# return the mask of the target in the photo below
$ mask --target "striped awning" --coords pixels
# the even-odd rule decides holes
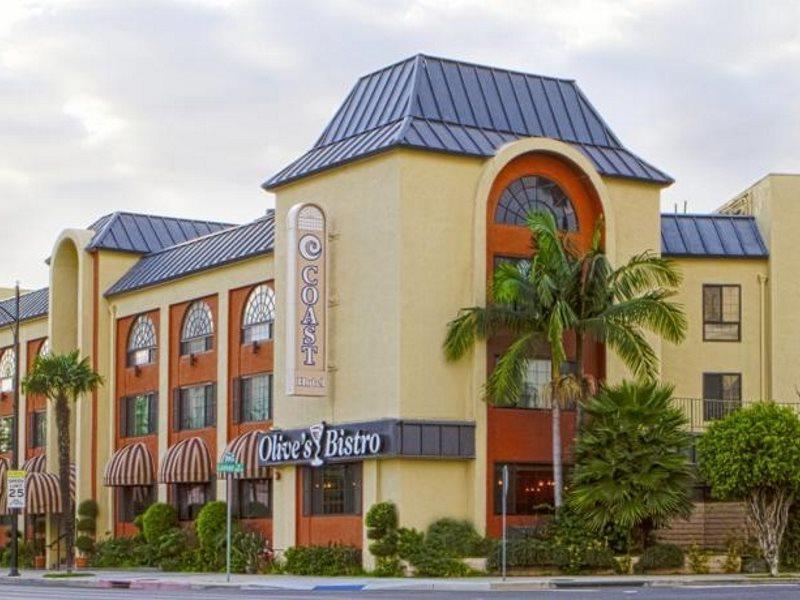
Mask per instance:
[[[62,498],[59,485],[59,477],[53,473],[31,472],[26,474],[25,481],[26,506],[22,512],[29,515],[54,514],[62,513]],[[8,514],[6,498],[2,497],[0,501],[0,514]]]
[[[148,486],[155,483],[154,468],[151,454],[145,443],[137,442],[124,447],[116,451],[107,464],[104,473],[104,485],[109,487],[118,486]]]
[[[234,474],[233,479],[268,479],[270,475],[268,467],[258,467],[258,444],[259,438],[267,431],[256,430],[238,436],[229,442],[225,449],[225,453],[231,452],[236,457],[236,461],[244,464],[244,472],[240,474]]]
[[[46,454],[43,453],[37,456],[27,459],[20,468],[28,473],[42,473],[46,472]]]
[[[210,481],[212,474],[212,468],[211,455],[205,442],[200,437],[191,437],[176,443],[167,450],[160,463],[158,478],[159,483],[197,483]]]
[[[9,469],[9,461],[5,458],[0,458],[0,481],[3,485],[0,488],[0,496],[5,493],[5,481],[6,473]]]

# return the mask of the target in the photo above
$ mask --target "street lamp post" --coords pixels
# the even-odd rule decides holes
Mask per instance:
[[[13,381],[12,427],[11,438],[11,470],[16,470],[19,465],[19,366],[20,349],[19,330],[20,321],[19,317],[20,311],[20,293],[18,281],[15,286],[15,309],[13,315],[0,305],[0,310],[13,321],[13,346],[15,354],[15,359]],[[18,568],[18,519],[15,509],[11,509],[11,547],[9,576],[15,577],[20,575]]]

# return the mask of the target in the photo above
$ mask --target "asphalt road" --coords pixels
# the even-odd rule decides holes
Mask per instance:
[[[353,598],[359,600],[404,600],[410,598],[428,600],[450,600],[456,598],[510,600],[524,599],[541,600],[583,599],[590,600],[761,600],[795,600],[800,597],[800,585],[767,584],[760,585],[703,586],[672,588],[615,588],[563,590],[551,590],[520,592],[420,592],[403,591],[382,592],[374,591],[342,592],[305,591],[291,592],[280,590],[238,591],[215,590],[171,591],[88,589],[50,586],[46,587],[25,585],[21,586],[0,585],[0,597],[4,600],[51,598],[62,600],[128,600],[150,598],[158,600],[230,600],[231,595],[246,599],[268,598],[272,600],[332,600]]]

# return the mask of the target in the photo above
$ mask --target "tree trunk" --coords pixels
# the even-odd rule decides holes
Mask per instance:
[[[561,432],[561,414],[559,382],[560,372],[559,365],[555,365],[551,360],[551,390],[552,424],[552,447],[553,463],[554,485],[554,501],[556,512],[562,507],[563,486],[563,472],[562,455]]]
[[[794,500],[793,495],[782,491],[777,492],[765,489],[761,489],[751,493],[747,499],[748,515],[753,526],[754,526],[759,544],[772,576],[777,576],[779,572],[780,558],[780,548],[788,520],[789,511]]]
[[[70,490],[70,410],[67,397],[61,396],[56,399],[56,417],[58,429],[59,467],[60,489],[62,500],[62,520],[64,527],[66,554],[66,571],[71,574],[73,568],[75,515]]]
[[[579,432],[583,424],[583,405],[587,395],[587,390],[585,370],[584,349],[584,338],[582,333],[576,331],[576,371],[580,393],[576,405],[576,430]]]

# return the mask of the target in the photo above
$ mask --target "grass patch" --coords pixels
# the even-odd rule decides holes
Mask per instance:
[[[94,576],[94,573],[82,572],[63,573],[61,572],[51,572],[43,575],[44,578],[55,579],[77,578],[84,577],[90,577]]]

